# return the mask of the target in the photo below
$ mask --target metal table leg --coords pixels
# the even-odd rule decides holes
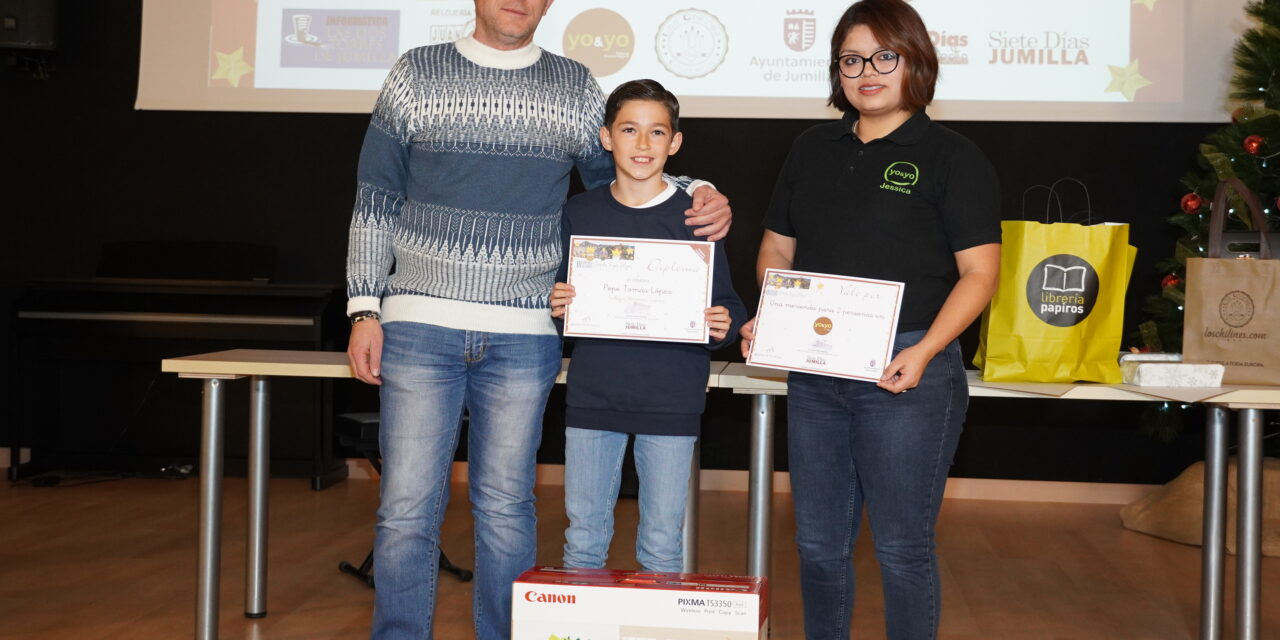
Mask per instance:
[[[1258,409],[1241,409],[1239,413],[1239,447],[1238,466],[1236,604],[1237,636],[1241,640],[1258,640],[1260,631],[1260,584],[1262,469],[1262,438],[1263,432],[1262,411]]]
[[[202,434],[200,468],[201,479],[200,494],[196,636],[196,640],[218,640],[220,561],[220,541],[223,465],[224,421],[223,380],[209,378],[204,384],[202,407]]]
[[[700,463],[701,437],[695,441],[691,464],[691,471],[688,483],[688,495],[683,526],[683,560],[682,571],[686,573],[696,573],[698,561],[698,523],[700,500]]]
[[[771,514],[773,486],[774,454],[773,444],[774,426],[773,412],[774,397],[766,394],[756,394],[753,398],[753,409],[751,439],[751,456],[749,486],[749,514],[748,575],[769,577],[771,564]]]
[[[267,616],[267,579],[269,451],[270,380],[261,376],[251,376],[248,482],[248,524],[245,608],[245,617],[250,618],[261,618]]]
[[[1227,433],[1229,418],[1228,408],[1210,405],[1207,410],[1206,433],[1206,453],[1204,473],[1203,529],[1200,640],[1222,640],[1224,561],[1224,551],[1226,516]]]

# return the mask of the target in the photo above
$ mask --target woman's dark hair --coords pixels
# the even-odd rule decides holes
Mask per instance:
[[[634,100],[643,100],[659,102],[667,108],[670,117],[672,133],[679,131],[679,103],[676,97],[655,80],[647,79],[640,79],[627,82],[620,85],[610,94],[605,104],[604,127],[611,127],[623,103]]]
[[[840,81],[839,64],[841,48],[851,29],[860,24],[868,26],[881,46],[902,56],[907,64],[898,70],[905,74],[902,95],[904,109],[913,112],[929,104],[933,98],[938,72],[937,54],[924,23],[917,12],[903,0],[862,0],[850,6],[841,17],[832,35],[829,77],[831,89],[828,104],[844,112],[855,110],[844,93]]]

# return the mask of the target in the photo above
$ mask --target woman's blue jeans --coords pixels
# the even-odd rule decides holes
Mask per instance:
[[[940,611],[940,588],[934,540],[936,520],[968,404],[968,389],[958,343],[953,342],[929,363],[918,387],[896,396],[867,382],[791,372],[788,384],[788,430],[789,464],[796,520],[805,631],[807,640],[847,640],[855,590],[851,554],[864,504],[867,508],[883,585],[888,640],[931,640],[936,637]],[[921,340],[924,330],[898,334],[895,352]]]
[[[475,528],[475,574],[473,609],[476,639],[485,640],[509,638],[511,621],[511,585],[518,575],[535,564],[536,518],[533,493],[536,457],[545,403],[560,366],[561,342],[556,335],[501,334],[455,330],[421,323],[393,322],[383,326],[380,446],[383,462],[375,541],[376,590],[372,636],[376,640],[431,638],[437,576],[440,529],[448,499],[451,465],[458,444],[463,408],[469,413],[468,442],[469,489]]]
[[[571,524],[566,531],[563,560],[564,566],[578,568],[603,568],[614,531],[614,509],[619,489],[622,465],[629,433],[568,427],[566,433],[565,508]],[[683,566],[683,526],[695,436],[636,434],[634,455],[639,483],[639,524],[636,542],[636,558],[645,571],[680,572]]]

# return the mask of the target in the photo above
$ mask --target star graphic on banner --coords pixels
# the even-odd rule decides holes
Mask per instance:
[[[1147,7],[1149,11],[1153,10],[1155,3],[1159,0],[1133,0],[1132,4],[1139,4],[1143,5]]]
[[[245,61],[243,46],[230,53],[215,52],[218,62],[218,66],[211,79],[223,79],[228,81],[232,87],[238,88],[241,77],[253,71],[253,67]]]
[[[1129,101],[1133,101],[1138,90],[1153,83],[1140,74],[1138,69],[1139,61],[1135,59],[1125,67],[1119,67],[1111,65],[1107,65],[1111,73],[1111,81],[1104,92],[1119,92]]]

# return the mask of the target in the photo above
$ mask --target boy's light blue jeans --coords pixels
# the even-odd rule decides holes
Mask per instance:
[[[469,488],[475,527],[475,575],[473,609],[476,639],[492,640],[510,637],[511,584],[519,574],[535,564],[536,522],[533,493],[536,457],[546,399],[560,366],[561,342],[556,335],[500,334],[457,330],[413,322],[392,322],[383,326],[380,449],[384,461],[375,540],[376,590],[372,636],[375,640],[430,638],[436,591],[440,529],[448,499],[451,464],[457,447],[463,408],[469,412],[468,445]]]
[[[603,568],[614,529],[614,509],[618,494],[622,465],[629,433],[567,427],[566,432],[565,506],[570,525],[566,532],[563,562],[566,567],[583,568]],[[635,556],[645,571],[681,572],[683,564],[682,532],[695,436],[654,435],[636,434],[633,453],[639,480],[640,519]]]

